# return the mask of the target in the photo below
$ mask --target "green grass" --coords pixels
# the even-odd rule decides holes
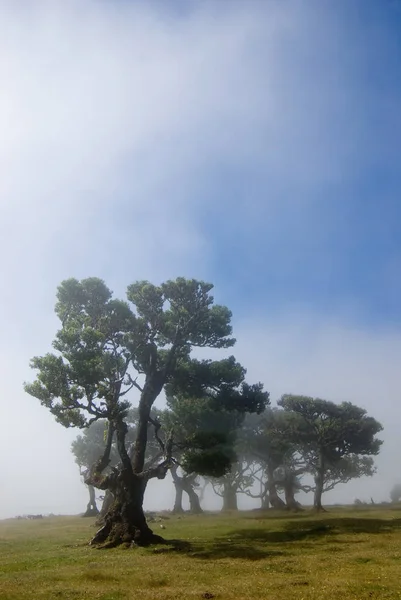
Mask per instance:
[[[88,599],[95,600],[164,599],[178,599],[186,600],[206,598],[226,599],[313,600],[338,599],[342,600],[401,599],[401,511],[373,507],[361,510],[333,509],[322,515],[306,512],[296,515],[283,515],[279,513],[241,513],[237,515],[214,515],[173,517],[164,522],[166,529],[161,532],[166,538],[180,540],[180,543],[147,549],[94,550],[86,543],[94,532],[92,520],[75,517],[57,517],[34,521],[9,520],[0,522],[0,600]],[[154,531],[158,532],[159,524],[155,523]]]

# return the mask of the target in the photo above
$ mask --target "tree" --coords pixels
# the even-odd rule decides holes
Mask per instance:
[[[229,473],[218,479],[211,482],[214,492],[223,499],[222,511],[234,511],[238,510],[238,493],[243,492],[252,486],[254,480],[251,472],[249,463],[241,461],[238,461],[233,464]]]
[[[143,501],[147,483],[152,478],[164,479],[173,462],[173,432],[169,432],[164,442],[159,435],[160,423],[151,416],[152,407],[165,386],[169,385],[174,393],[193,391],[192,397],[207,395],[215,405],[231,410],[259,410],[264,398],[261,384],[251,386],[245,383],[245,369],[232,358],[227,361],[194,360],[191,356],[193,347],[212,348],[230,348],[236,342],[231,336],[231,312],[225,307],[214,304],[210,292],[214,286],[203,282],[181,278],[156,286],[146,281],[136,282],[128,287],[126,302],[112,298],[112,294],[103,281],[94,277],[80,281],[69,278],[58,287],[56,311],[62,325],[52,344],[56,352],[33,358],[30,365],[38,372],[35,382],[25,385],[25,390],[40,401],[63,426],[84,428],[103,418],[109,422],[102,456],[92,465],[85,483],[113,493],[114,501],[106,516],[104,525],[90,543],[114,546],[122,543],[144,545],[165,541],[149,529],[143,510]],[[198,463],[195,471],[216,473],[216,464],[201,439],[200,431],[186,462]],[[127,395],[134,390],[139,394],[135,444],[127,449],[127,417],[130,406]],[[150,424],[159,445],[159,457],[149,465],[145,463]],[[114,435],[119,457],[119,466],[108,472]],[[227,462],[218,464],[223,474],[227,468]]]
[[[191,467],[187,465],[188,471],[183,466],[186,461],[186,451],[193,449],[192,442],[195,436],[200,430],[205,435],[208,422],[208,414],[210,410],[215,414],[214,410],[209,408],[209,400],[170,396],[166,398],[168,407],[161,416],[161,421],[165,430],[175,430],[173,454],[174,458],[170,469],[175,490],[174,513],[183,513],[183,494],[187,493],[190,506],[190,513],[199,514],[203,512],[200,501],[195,489],[198,485],[198,473],[191,471]]]
[[[301,504],[295,499],[295,496],[300,490],[307,491],[302,484],[299,476],[303,475],[306,470],[302,467],[298,469],[291,465],[291,460],[288,465],[284,464],[279,466],[273,473],[274,481],[276,486],[279,490],[283,490],[285,499],[285,505],[287,509],[295,511],[302,510]]]
[[[95,422],[84,431],[83,435],[78,436],[71,444],[71,451],[75,457],[75,461],[79,467],[81,476],[86,477],[92,464],[97,460],[103,450],[105,433],[106,433],[107,421],[100,420]],[[97,516],[99,512],[96,504],[95,489],[92,485],[87,485],[89,493],[89,501],[84,517]],[[117,463],[117,455],[114,462]]]
[[[395,484],[392,489],[390,493],[390,498],[392,503],[400,502],[401,498],[401,484]]]
[[[176,499],[176,510],[179,505],[179,500],[184,484],[190,500],[191,512],[200,512],[201,508],[194,487],[198,475],[210,475],[210,468],[205,474],[201,464],[197,466],[196,447],[201,440],[201,454],[205,457],[205,450],[209,455],[208,461],[220,466],[216,475],[220,476],[223,470],[227,473],[212,482],[214,491],[223,497],[223,510],[237,510],[237,492],[249,477],[244,474],[248,469],[242,462],[242,425],[245,419],[247,406],[241,402],[236,406],[231,403],[229,411],[225,402],[216,402],[215,395],[220,384],[217,380],[206,392],[192,387],[188,392],[196,393],[196,398],[183,394],[175,395],[172,387],[167,385],[167,398],[168,410],[164,416],[169,426],[180,431],[174,443],[180,454],[174,453],[175,458],[179,457],[179,464],[183,471],[182,478],[177,476],[177,470],[173,468],[172,473],[177,494]],[[258,412],[263,410],[269,404],[269,396],[260,385],[253,387]],[[221,372],[234,368],[233,358],[215,363]]]
[[[284,410],[298,417],[295,421],[292,430],[287,430],[287,435],[291,436],[293,443],[297,445],[298,451],[308,470],[314,477],[315,482],[314,507],[318,510],[322,510],[322,495],[325,490],[331,489],[339,483],[348,481],[352,478],[366,475],[371,476],[375,471],[372,456],[378,455],[382,442],[375,436],[382,430],[382,426],[372,417],[368,416],[365,410],[348,402],[344,402],[338,405],[321,399],[302,396],[284,395],[278,403]]]
[[[227,388],[222,377],[229,381],[232,377],[241,379],[245,374],[242,367],[236,363],[234,357],[213,362],[207,361],[200,362],[195,360],[182,371],[178,370],[176,381],[166,385],[167,408],[162,417],[166,429],[172,429],[176,432],[173,446],[174,464],[171,470],[176,492],[174,511],[178,512],[182,510],[182,494],[185,490],[189,497],[191,512],[198,513],[202,511],[195,489],[198,485],[198,475],[215,475],[220,476],[230,472],[231,464],[236,461],[236,445],[238,432],[248,410],[262,411],[269,402],[269,394],[264,392],[261,384],[251,386],[243,384],[240,394],[232,389]],[[184,377],[185,385],[181,385]]]

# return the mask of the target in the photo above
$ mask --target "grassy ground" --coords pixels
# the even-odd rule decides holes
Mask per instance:
[[[75,517],[58,517],[34,521],[0,521],[0,600],[89,599],[93,600],[174,599],[188,600],[206,598],[227,599],[312,600],[338,599],[339,600],[401,599],[401,511],[372,508],[368,510],[333,510],[320,516],[309,512],[284,516],[273,512],[174,518],[164,521],[165,530],[160,532],[160,523],[153,528],[167,538],[183,540],[182,544],[148,549],[93,550],[86,543],[94,531],[92,520]]]

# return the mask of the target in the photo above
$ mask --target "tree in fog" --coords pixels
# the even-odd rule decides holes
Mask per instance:
[[[392,489],[390,493],[390,498],[393,503],[400,502],[401,500],[401,484],[395,484]]]
[[[53,342],[55,352],[33,358],[30,365],[38,372],[34,383],[25,384],[25,390],[40,401],[64,427],[86,428],[97,420],[107,419],[107,436],[101,456],[92,465],[85,479],[86,484],[112,492],[114,500],[105,518],[104,524],[90,543],[114,546],[122,543],[144,545],[163,541],[161,537],[154,534],[147,524],[143,509],[144,495],[148,481],[153,478],[164,479],[173,462],[174,431],[167,432],[164,441],[158,434],[161,424],[151,418],[153,404],[168,383],[174,396],[182,393],[188,397],[209,397],[216,407],[228,410],[256,411],[262,409],[266,399],[260,385],[250,386],[245,383],[245,371],[234,359],[230,362],[192,359],[192,348],[229,348],[236,342],[231,336],[231,312],[225,307],[214,304],[210,293],[213,286],[203,282],[181,278],[155,286],[143,280],[128,286],[127,302],[111,298],[112,294],[103,281],[94,277],[80,281],[69,278],[58,287],[56,311],[62,325]],[[198,432],[193,435],[192,448],[187,450],[184,465],[187,471],[223,475],[229,468],[229,458],[221,451],[222,437]],[[138,406],[135,441],[131,449],[127,445],[127,416],[131,404],[129,394],[137,392]],[[146,466],[149,426],[153,428],[159,447],[159,457]],[[119,456],[118,466],[108,470],[114,438]]]
[[[96,461],[103,451],[105,435],[107,431],[107,425],[109,423],[105,420],[100,420],[91,424],[88,428],[84,430],[83,434],[78,436],[71,444],[71,450],[75,458],[75,462],[79,467],[81,476],[86,477],[92,464]],[[95,489],[92,485],[87,485],[89,496],[89,501],[84,516],[94,516],[98,515],[99,511],[96,504]],[[115,462],[117,462],[117,456],[115,456]]]
[[[168,408],[164,416],[167,425],[176,431],[174,447],[174,464],[172,474],[176,491],[175,512],[181,510],[182,492],[188,493],[191,512],[202,512],[196,491],[198,475],[212,475],[210,465],[217,465],[217,475],[226,472],[221,479],[211,479],[215,491],[222,490],[223,504],[226,508],[236,509],[236,479],[232,476],[237,470],[238,439],[245,416],[246,404],[238,397],[239,404],[236,408],[232,399],[228,400],[230,410],[221,396],[216,404],[216,395],[220,381],[216,379],[204,390],[193,387],[187,389],[185,394],[174,394],[174,386],[166,386]],[[233,357],[214,363],[220,373],[227,372],[236,367]],[[270,400],[260,385],[253,388],[253,393],[259,396],[259,411],[263,410]],[[202,441],[200,452],[196,449],[200,441]],[[206,459],[206,469],[203,463]]]
[[[294,421],[294,427],[286,430],[289,437],[296,446],[300,457],[306,468],[314,477],[314,507],[318,510],[322,510],[322,492],[332,489],[339,483],[345,483],[351,479],[374,474],[375,470],[372,456],[378,455],[382,442],[375,436],[382,430],[382,426],[372,417],[368,416],[365,410],[348,402],[338,404],[320,399],[302,396],[284,395],[278,403],[287,412],[297,417]]]
[[[300,472],[292,473],[295,468],[294,455],[296,448],[292,434],[294,427],[294,416],[287,412],[276,408],[268,408],[265,412],[259,415],[248,415],[246,420],[244,437],[247,441],[248,449],[248,455],[252,457],[255,462],[259,464],[260,469],[255,469],[255,478],[259,485],[260,493],[256,494],[254,489],[248,489],[246,493],[253,497],[257,496],[261,498],[262,506],[266,508],[270,505],[275,509],[298,509],[298,504],[295,499],[297,477]],[[278,492],[279,488],[284,490],[286,502],[281,499]],[[285,470],[278,471],[280,467]]]
[[[234,511],[238,510],[238,494],[244,492],[253,485],[254,479],[249,463],[238,460],[233,463],[229,472],[225,475],[217,479],[211,480],[212,486],[215,494],[222,498],[223,503],[222,508],[222,512],[230,511]]]

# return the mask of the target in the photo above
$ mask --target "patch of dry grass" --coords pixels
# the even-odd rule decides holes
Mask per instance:
[[[181,542],[160,547],[141,549],[94,550],[86,545],[93,532],[93,520],[76,517],[49,518],[39,521],[24,521],[10,520],[0,522],[0,596],[1,600],[54,599],[128,600],[140,598],[146,600],[211,598],[232,600],[254,598],[314,600],[338,599],[345,600],[401,599],[401,512],[393,509],[383,510],[373,507],[362,511],[336,509],[322,515],[307,512],[294,515],[285,515],[272,512],[174,517],[165,522],[164,536]]]

